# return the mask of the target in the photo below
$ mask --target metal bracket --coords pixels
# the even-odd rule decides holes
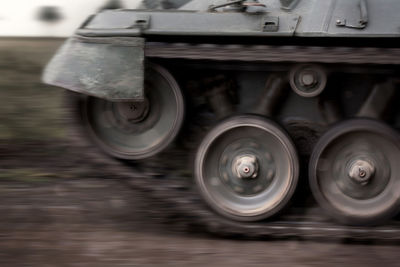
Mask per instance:
[[[281,4],[281,8],[284,10],[291,10],[297,5],[300,0],[280,0]]]
[[[279,17],[271,16],[267,16],[269,17],[264,17],[262,21],[262,30],[265,32],[277,32],[279,29]]]
[[[208,11],[209,12],[215,12],[217,8],[218,9],[224,7],[225,7],[224,11],[233,12],[231,11],[238,12],[259,13],[262,13],[266,11],[265,9],[265,5],[258,2],[260,1],[256,0],[228,0],[228,2],[222,4],[209,6]]]
[[[217,5],[213,5],[209,6],[208,11],[211,12],[212,12],[219,8],[229,6],[235,6],[237,8],[244,8],[243,5],[242,5],[245,0],[236,0],[234,1],[228,1],[225,3]]]
[[[135,16],[135,20],[131,27],[128,28],[137,28],[143,30],[148,29],[150,25],[150,15],[144,14],[139,14]]]
[[[360,0],[359,4],[358,5],[360,9],[360,19],[358,20],[358,24],[354,25],[352,24],[348,24],[346,21],[346,19],[338,19],[336,22],[336,26],[340,27],[344,27],[356,29],[363,29],[367,26],[368,22],[368,13],[367,4],[366,0]]]

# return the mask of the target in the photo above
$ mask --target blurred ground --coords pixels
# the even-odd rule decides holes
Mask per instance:
[[[0,39],[0,257],[0,266],[194,266],[253,266],[257,265],[280,266],[379,266],[400,266],[398,258],[399,248],[396,244],[350,244],[341,242],[325,241],[315,242],[296,240],[239,240],[221,239],[178,227],[180,223],[161,220],[164,209],[163,203],[150,197],[148,192],[132,187],[125,177],[135,174],[122,173],[113,166],[92,159],[95,155],[68,141],[65,114],[62,108],[63,91],[40,84],[41,69],[63,40]]]

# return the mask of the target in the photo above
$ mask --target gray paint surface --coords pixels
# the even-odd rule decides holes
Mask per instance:
[[[116,31],[122,34],[133,36],[145,35],[183,35],[187,36],[200,35],[219,35],[240,36],[244,35],[253,36],[271,35],[264,30],[265,23],[279,17],[278,29],[275,35],[293,36],[299,17],[297,15],[284,12],[278,14],[270,15],[267,13],[254,14],[242,13],[231,13],[191,12],[177,11],[173,12],[161,11],[135,11],[121,10],[119,11],[107,11],[99,14],[87,25],[82,30],[78,30],[78,34],[93,36],[105,36],[114,35]],[[141,28],[138,22],[146,20],[145,26]]]
[[[400,37],[400,1],[394,0],[302,0],[291,9],[283,9],[279,0],[259,0],[266,6],[265,13],[231,12],[208,12],[207,10],[210,5],[218,3],[224,3],[224,1],[200,0],[194,0],[178,10],[157,10],[152,11],[134,10],[113,10],[101,12],[80,31],[78,29],[78,34],[97,36],[109,36],[108,30],[121,31],[120,34],[133,35],[202,35],[220,35],[241,36],[245,35],[258,36],[283,36],[292,35],[310,37],[318,36],[323,37]],[[365,1],[368,12],[368,23],[364,29],[355,29],[336,25],[337,20],[344,20],[349,24],[357,24],[360,18],[360,1]],[[278,18],[279,23],[277,31],[264,31],[263,26],[266,18]],[[147,21],[145,27],[140,28],[136,22],[145,17]]]
[[[396,0],[297,0],[260,0],[266,7],[262,13],[236,12],[222,12],[223,8],[213,12],[208,11],[210,5],[225,3],[227,0],[193,0],[177,10],[109,10],[103,11],[92,17],[76,32],[76,36],[67,41],[47,67],[44,76],[44,81],[50,84],[113,101],[143,100],[144,62],[144,48],[145,38],[153,35],[164,36],[167,40],[169,35],[192,36],[255,36],[264,37],[297,36],[310,38],[315,37],[347,37],[362,38],[385,37],[398,38],[400,34],[400,1]],[[356,29],[337,25],[337,20],[344,21],[351,26],[358,23],[361,17],[361,5],[364,1],[368,12],[368,22],[363,29]]]
[[[43,81],[48,84],[58,86],[82,93],[113,101],[120,101],[132,99],[143,99],[144,69],[144,38],[102,38],[92,39],[72,37],[64,44],[46,67],[43,77]]]

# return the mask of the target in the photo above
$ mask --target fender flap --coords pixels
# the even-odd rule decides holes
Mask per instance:
[[[44,83],[65,88],[77,92],[112,101],[136,101],[144,99],[144,47],[145,42],[144,38],[134,37],[86,37],[74,36],[67,40],[48,64],[45,69],[42,79]]]

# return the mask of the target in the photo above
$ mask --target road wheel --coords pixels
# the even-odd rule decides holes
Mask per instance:
[[[168,146],[174,139],[179,131],[182,124],[184,113],[184,103],[181,91],[177,83],[169,72],[161,66],[152,64],[146,69],[145,90],[145,100],[138,102],[112,102],[97,98],[91,97],[87,97],[83,107],[83,113],[84,121],[94,142],[107,153],[117,158],[135,160],[144,159],[152,156],[160,152]]]
[[[240,221],[253,221],[265,219],[275,214],[283,208],[292,196],[297,184],[299,171],[299,165],[296,150],[288,135],[275,123],[261,117],[251,115],[235,116],[224,121],[211,130],[204,139],[198,150],[195,161],[195,174],[197,183],[202,195],[211,208],[220,214],[229,218]]]
[[[400,139],[398,133],[383,123],[377,121],[365,119],[352,119],[335,126],[321,137],[317,143],[310,159],[309,172],[310,185],[314,196],[320,205],[332,216],[342,223],[352,225],[365,225],[378,224],[395,215],[400,207]]]

